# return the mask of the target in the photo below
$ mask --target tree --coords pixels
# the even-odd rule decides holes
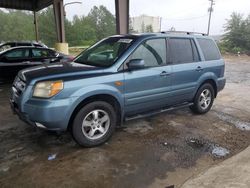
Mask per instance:
[[[231,17],[227,21],[226,25],[225,26],[225,33],[223,41],[224,45],[227,49],[227,51],[235,52],[239,51],[243,52],[248,51],[250,51],[250,15],[245,19],[244,19],[242,14],[234,13],[232,13]]]
[[[21,11],[9,10],[5,12],[1,10],[0,11],[0,22],[1,26],[0,33],[0,40],[8,41],[13,40],[34,40],[35,36],[34,34],[34,30],[33,19],[32,14],[26,11]]]
[[[144,33],[145,31],[145,25],[144,20],[141,25],[141,32]]]
[[[115,19],[114,15],[110,14],[112,13],[108,11],[107,8],[102,5],[98,7],[96,6],[93,7],[87,17],[88,20],[92,27],[93,28],[95,29],[95,33],[97,37],[98,41],[99,40],[110,35],[115,34]]]
[[[57,40],[56,31],[55,21],[54,16],[53,9],[51,6],[43,11],[39,12],[38,17],[39,38],[39,39],[47,45],[51,47],[55,44]]]
[[[74,16],[73,21],[68,23],[68,27],[66,27],[66,34],[67,40],[69,44],[74,46],[77,45],[88,45],[92,44],[97,40],[96,35],[95,29],[93,28],[89,22],[89,18],[87,17],[81,16],[83,17]]]
[[[146,33],[152,33],[153,32],[153,28],[151,24],[150,25],[146,25],[145,30]]]
[[[84,45],[89,45],[107,36],[115,34],[115,17],[112,13],[108,11],[106,7],[102,6],[96,6],[91,9],[90,13],[86,16],[75,16],[72,21],[65,18],[65,34],[66,40],[69,44],[69,46]],[[0,41],[27,40],[35,40],[33,13],[26,11],[16,11],[10,10],[6,11],[0,10],[0,23],[1,27],[0,32]],[[55,22],[53,9],[54,8],[50,7],[37,13],[39,35],[39,39],[47,45],[53,47],[57,40]]]
[[[247,51],[247,52],[250,56],[250,14],[249,14],[245,21],[245,39]]]

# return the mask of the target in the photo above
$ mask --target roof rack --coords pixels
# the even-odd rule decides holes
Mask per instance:
[[[166,34],[166,33],[170,33],[173,34],[171,33],[181,34],[179,33],[190,35],[198,35],[207,36],[207,34],[198,32],[194,32],[184,31],[161,31],[161,33]]]

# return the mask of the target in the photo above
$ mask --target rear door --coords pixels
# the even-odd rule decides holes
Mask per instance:
[[[209,72],[214,74],[217,78],[221,78],[224,77],[224,73],[225,65],[224,61],[222,58],[218,48],[213,40],[208,38],[197,38],[197,40],[203,54],[204,58],[203,66],[204,72]]]
[[[136,113],[147,111],[167,105],[168,101],[169,92],[171,89],[171,84],[169,76],[171,72],[171,66],[166,66],[166,42],[165,38],[157,38],[148,40],[139,45],[135,51],[131,55],[128,59],[125,64],[124,80],[125,80],[124,90],[125,100],[125,109],[126,115],[130,115]],[[126,70],[126,63],[133,59],[143,59],[145,63],[145,68],[138,70]]]
[[[0,64],[1,76],[6,77],[15,76],[18,72],[19,71],[25,68],[29,67],[30,53],[29,49],[27,48],[22,48],[18,49],[14,49],[3,54],[2,55],[0,59]]]
[[[201,59],[198,52],[197,47],[193,38],[187,38],[169,37],[167,43],[167,53],[168,63],[172,64],[172,77],[171,75],[172,83],[172,89],[173,103],[180,103],[184,102],[191,101],[193,97],[197,87],[198,81],[203,71]]]

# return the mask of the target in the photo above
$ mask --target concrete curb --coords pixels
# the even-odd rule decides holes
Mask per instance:
[[[236,155],[226,160],[219,164],[208,169],[195,177],[191,179],[190,179],[181,186],[181,188],[249,188],[250,186],[250,145],[248,148]]]

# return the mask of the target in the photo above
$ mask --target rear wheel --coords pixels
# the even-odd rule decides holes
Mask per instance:
[[[190,108],[194,113],[201,114],[207,113],[211,108],[213,104],[214,98],[214,89],[212,85],[208,83],[205,83],[199,88],[196,94],[194,101],[194,103]]]
[[[83,107],[77,114],[75,117],[73,124],[72,130],[72,134],[77,143],[83,146],[87,147],[91,147],[96,146],[102,144],[108,140],[111,136],[115,129],[117,122],[117,116],[115,112],[113,107],[109,103],[101,101],[95,101],[97,102],[92,102]]]

